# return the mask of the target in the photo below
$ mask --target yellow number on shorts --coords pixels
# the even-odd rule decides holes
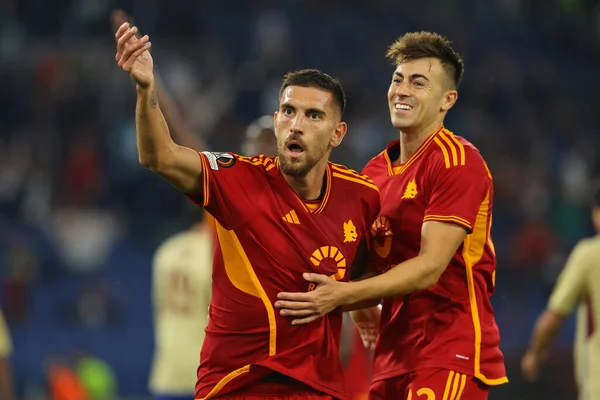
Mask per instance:
[[[429,388],[425,387],[420,389],[416,391],[417,399],[414,400],[435,400],[436,397],[434,391]],[[407,400],[412,400],[412,390],[409,390],[409,394],[408,395]],[[424,396],[426,397],[421,397]]]

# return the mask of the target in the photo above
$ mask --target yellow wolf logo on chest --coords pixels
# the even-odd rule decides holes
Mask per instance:
[[[358,235],[356,231],[356,228],[351,220],[348,221],[343,223],[344,237],[344,242],[355,242],[357,239]]]
[[[410,181],[409,181],[407,185],[404,193],[401,199],[414,199],[418,193],[417,186],[415,181],[414,179]]]

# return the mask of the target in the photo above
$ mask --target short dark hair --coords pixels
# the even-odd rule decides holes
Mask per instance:
[[[442,65],[450,77],[452,77],[455,89],[459,87],[464,73],[464,63],[460,55],[452,48],[451,43],[448,39],[436,33],[430,32],[422,31],[407,33],[396,40],[388,49],[386,56],[389,59],[397,66],[408,61],[424,58],[434,58],[439,59]]]
[[[332,93],[335,101],[340,108],[342,117],[346,107],[346,96],[343,88],[341,84],[338,80],[323,72],[315,69],[303,69],[290,72],[285,74],[279,94],[281,96],[286,88],[290,86],[310,87],[320,89]]]

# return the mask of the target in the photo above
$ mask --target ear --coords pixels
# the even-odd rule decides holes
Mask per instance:
[[[347,125],[344,121],[337,123],[333,136],[330,141],[330,145],[332,148],[340,145],[347,131]]]
[[[274,128],[273,130],[275,137],[276,135],[275,131],[276,132],[275,128],[278,116],[278,111],[276,111],[274,112],[273,121],[273,126]]]
[[[458,92],[455,90],[450,90],[445,93],[443,98],[442,100],[441,111],[446,112],[452,108],[456,102],[458,98]]]

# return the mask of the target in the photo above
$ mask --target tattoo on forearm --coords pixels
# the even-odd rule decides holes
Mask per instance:
[[[156,109],[157,107],[158,102],[157,95],[154,89],[151,93],[150,96],[150,105],[152,109]]]

